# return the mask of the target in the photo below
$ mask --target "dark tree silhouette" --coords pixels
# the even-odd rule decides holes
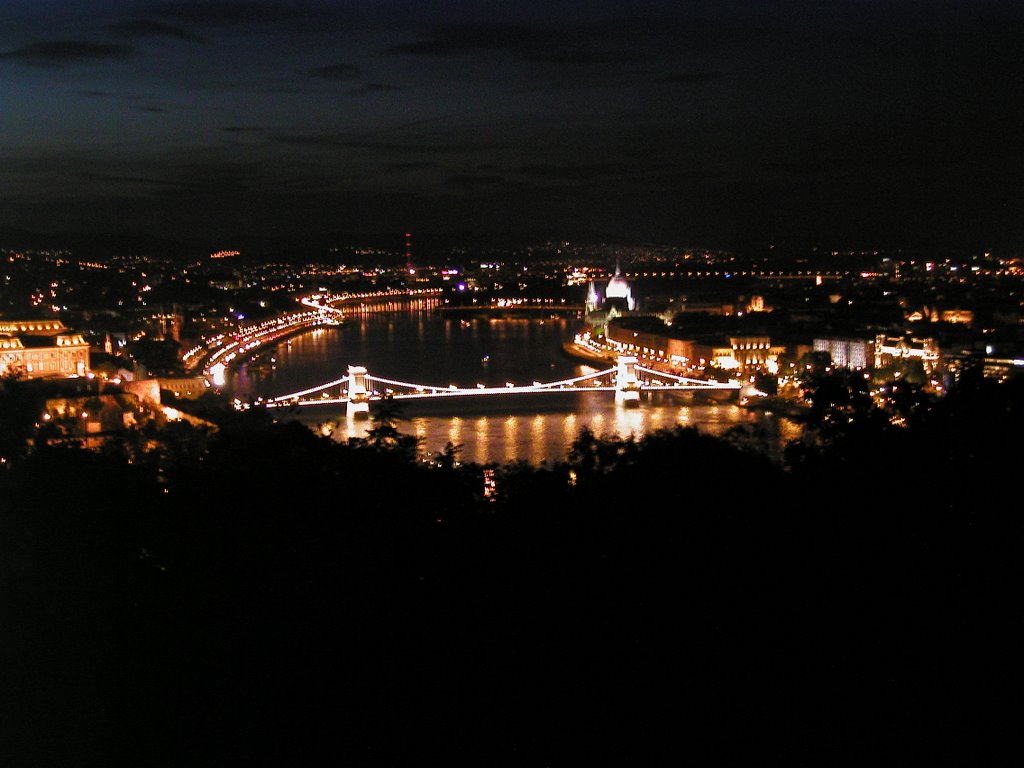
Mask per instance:
[[[419,446],[419,439],[414,436],[403,434],[398,427],[400,421],[404,420],[402,405],[389,395],[375,403],[370,416],[373,427],[367,432],[366,445],[378,450],[396,451],[411,459],[415,459]]]
[[[0,461],[13,462],[24,456],[29,449],[29,442],[35,433],[37,420],[41,414],[43,399],[39,393],[33,389],[31,384],[16,374],[8,374],[0,378]]]
[[[713,750],[720,762],[750,763],[737,735],[794,763],[914,761],[943,728],[984,758],[1015,723],[988,694],[1001,679],[1010,695],[1021,633],[1012,607],[1020,574],[1020,515],[1000,498],[1015,489],[1017,455],[1006,449],[1024,430],[1024,394],[1019,386],[967,381],[936,402],[909,390],[883,409],[865,403],[860,382],[843,375],[814,383],[818,408],[811,429],[828,433],[786,471],[754,451],[681,427],[626,441],[582,432],[566,462],[540,468],[521,463],[492,468],[497,500],[484,500],[481,466],[448,464],[432,468],[403,447],[396,411],[386,402],[373,423],[376,439],[342,445],[295,423],[275,423],[259,410],[224,412],[215,432],[168,424],[141,431],[103,452],[31,443],[0,475],[0,713],[3,765],[198,765],[311,763],[325,757],[360,764],[411,764],[435,757],[502,765],[653,762],[666,753]]]

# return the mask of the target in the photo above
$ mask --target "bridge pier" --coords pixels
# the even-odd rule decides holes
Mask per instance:
[[[615,401],[616,405],[628,407],[635,407],[639,405],[640,399],[640,383],[636,375],[635,366],[638,359],[634,356],[628,356],[620,355],[618,359],[618,367],[615,379]]]
[[[350,418],[369,418],[369,393],[366,387],[366,381],[367,369],[362,366],[350,366],[348,368],[349,381],[348,386],[348,401],[346,407],[346,415]]]

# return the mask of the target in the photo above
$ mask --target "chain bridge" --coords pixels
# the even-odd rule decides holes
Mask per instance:
[[[576,391],[613,391],[616,403],[625,406],[638,405],[642,391],[721,391],[738,393],[742,386],[737,382],[722,383],[689,378],[640,366],[634,356],[619,356],[615,367],[563,380],[544,383],[536,381],[529,385],[517,385],[510,382],[501,387],[479,385],[475,387],[443,386],[406,382],[372,375],[364,366],[350,365],[344,377],[313,387],[270,398],[264,403],[269,408],[334,404],[345,404],[347,415],[356,417],[368,414],[370,402],[388,397],[398,400],[501,396],[528,394],[562,393]]]

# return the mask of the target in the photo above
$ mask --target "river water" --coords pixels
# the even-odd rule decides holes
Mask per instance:
[[[423,305],[413,308],[397,305],[385,313],[349,315],[342,325],[314,330],[279,344],[272,354],[277,358],[276,369],[259,372],[255,366],[241,366],[229,380],[230,389],[240,398],[280,395],[343,377],[348,365],[363,365],[377,377],[441,386],[498,386],[560,380],[597,370],[568,356],[561,347],[579,329],[579,321],[563,319],[445,319]],[[557,394],[489,396],[402,403],[401,431],[419,436],[424,454],[439,452],[448,441],[462,446],[461,459],[479,463],[525,460],[535,464],[563,460],[580,430],[587,426],[597,434],[640,437],[646,432],[679,424],[696,427],[709,434],[720,434],[737,425],[749,425],[761,434],[768,452],[776,453],[799,429],[787,420],[749,411],[732,403],[697,403],[678,393],[646,393],[639,408],[616,407],[612,392],[573,392]],[[364,436],[369,422],[346,419],[344,405],[305,407],[288,416],[313,426],[326,425],[338,440]]]

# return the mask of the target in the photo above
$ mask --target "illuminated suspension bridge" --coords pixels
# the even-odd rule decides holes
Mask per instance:
[[[638,404],[641,391],[712,392],[718,391],[739,392],[741,385],[736,382],[723,383],[689,378],[639,366],[634,356],[620,356],[615,367],[563,380],[544,383],[534,381],[531,385],[516,385],[510,382],[501,387],[478,385],[474,387],[440,386],[400,381],[371,375],[363,366],[349,366],[344,377],[313,387],[271,398],[264,403],[268,407],[309,406],[331,404],[346,404],[347,415],[356,416],[368,413],[370,402],[386,398],[398,400],[499,396],[554,393],[572,391],[614,391],[616,403],[627,406]]]

